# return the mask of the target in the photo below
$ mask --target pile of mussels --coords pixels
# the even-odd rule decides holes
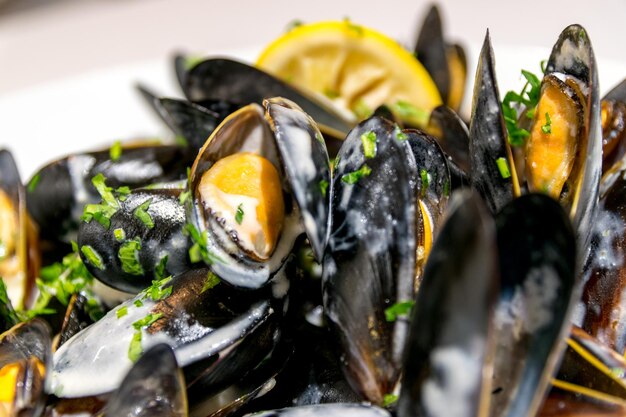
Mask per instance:
[[[159,98],[143,87],[143,95],[184,144],[164,145],[141,142],[101,151],[72,155],[43,167],[24,187],[9,152],[0,151],[0,271],[8,292],[0,301],[0,415],[39,416],[104,415],[225,416],[259,412],[263,416],[505,416],[626,415],[626,323],[624,316],[626,201],[626,81],[600,101],[595,58],[587,32],[575,24],[560,33],[540,82],[534,119],[526,117],[528,109],[517,108],[529,134],[524,145],[511,148],[494,71],[494,58],[488,34],[479,57],[469,126],[448,106],[434,109],[428,126],[405,126],[385,106],[354,126],[313,97],[251,66],[224,59],[207,59],[189,68],[181,56],[174,63],[186,100]],[[418,53],[446,100],[453,82],[446,51],[459,48],[444,41],[437,12],[433,9],[419,35]],[[45,292],[45,277],[38,267],[68,250],[73,239],[75,252],[58,264],[55,279],[64,283],[53,293]],[[19,312],[46,300],[39,319]],[[77,273],[82,283],[96,279],[75,292]]]

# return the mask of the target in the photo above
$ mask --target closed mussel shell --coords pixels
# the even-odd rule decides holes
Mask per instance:
[[[136,293],[149,286],[159,268],[161,277],[184,272],[190,268],[188,253],[190,244],[183,232],[186,221],[184,208],[179,201],[180,189],[138,189],[131,192],[123,201],[119,201],[119,208],[111,217],[108,229],[94,219],[88,222],[83,221],[80,226],[77,241],[83,261],[89,270],[96,278],[109,286],[125,292]]]
[[[325,313],[341,345],[344,372],[353,389],[372,402],[382,405],[384,396],[392,392],[400,375],[402,350],[406,333],[406,323],[402,321],[388,322],[385,316],[385,309],[397,303],[412,300],[416,274],[416,240],[417,190],[418,174],[412,150],[408,142],[395,125],[384,119],[373,117],[357,125],[347,137],[338,155],[338,160],[333,178],[330,237],[324,260],[323,284]]]
[[[555,371],[562,354],[576,295],[576,246],[573,229],[566,213],[557,202],[544,195],[528,194],[517,199],[503,208],[496,218],[501,284],[494,320],[496,343],[494,362],[493,392],[490,416],[520,416],[534,415],[547,393],[551,376]]]
[[[452,196],[447,217],[426,264],[423,280],[413,308],[403,366],[404,373],[398,406],[398,416],[476,416],[485,415],[491,383],[489,362],[493,348],[490,326],[492,312],[497,293],[498,283],[496,237],[493,219],[477,194],[466,189]]]

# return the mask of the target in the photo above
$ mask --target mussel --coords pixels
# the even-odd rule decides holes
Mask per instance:
[[[282,98],[264,100],[264,109],[255,104],[244,107],[227,118],[214,132],[201,150],[191,170],[189,181],[188,217],[195,230],[192,236],[201,249],[202,257],[219,277],[236,286],[256,289],[268,282],[290,254],[296,239],[305,230],[317,259],[321,259],[326,240],[330,191],[330,164],[323,139],[315,123],[294,103]]]
[[[9,299],[13,307],[20,309],[30,304],[34,293],[35,277],[39,273],[40,257],[38,244],[38,231],[29,216],[26,207],[26,191],[21,182],[18,169],[10,152],[6,150],[0,150],[0,278],[4,281]]]

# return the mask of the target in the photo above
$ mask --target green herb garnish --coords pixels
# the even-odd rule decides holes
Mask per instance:
[[[63,306],[67,306],[72,295],[81,293],[87,298],[88,314],[95,322],[104,315],[103,311],[99,303],[93,296],[89,288],[93,281],[93,277],[84,264],[80,256],[78,246],[75,242],[71,242],[72,246],[73,252],[65,256],[62,261],[42,268],[39,273],[39,277],[36,281],[39,292],[37,299],[33,308],[29,310],[20,313],[26,320],[40,315],[53,314],[57,311],[48,307],[48,305],[52,299],[57,299]]]
[[[95,220],[108,230],[110,226],[110,220],[120,207],[119,203],[115,196],[111,187],[106,186],[106,178],[100,173],[92,178],[92,183],[102,198],[102,202],[98,204],[87,204],[84,208],[83,216],[80,218],[89,224],[92,220]],[[121,194],[123,198],[126,194],[126,190],[123,188]]]
[[[116,311],[116,316],[118,319],[123,317],[127,315],[128,314],[128,310],[127,306],[123,306]]]
[[[32,177],[27,186],[28,193],[29,192],[34,192],[41,179],[41,176],[39,172]]]
[[[421,109],[406,101],[400,100],[390,106],[392,111],[398,115],[401,119],[405,120],[410,119],[414,119],[418,121],[420,125],[425,125],[428,121],[430,115],[428,111]]]
[[[164,255],[156,266],[155,269],[155,277],[157,280],[161,280],[165,278],[166,278],[166,268],[168,260],[168,255]]]
[[[340,94],[336,91],[328,88],[324,90],[324,95],[330,99],[335,99],[341,96],[340,95]]]
[[[382,406],[384,407],[388,407],[392,405],[397,402],[398,398],[398,396],[393,394],[385,394],[383,400]]]
[[[319,188],[321,193],[323,197],[326,197],[328,188],[329,186],[329,181],[322,179],[319,183]]]
[[[499,157],[496,161],[497,166],[501,176],[504,179],[510,178],[511,176],[510,170],[508,164],[507,159],[503,157]]]
[[[189,250],[189,256],[192,263],[200,262],[202,259],[206,264],[210,265],[216,262],[223,262],[220,258],[207,249],[207,237],[206,232],[201,232],[191,223],[187,223],[183,232],[190,237],[194,243]]]
[[[399,302],[394,304],[386,309],[385,310],[385,317],[388,322],[392,322],[397,320],[399,316],[405,316],[409,314],[415,303],[414,301],[407,301],[403,302]]]
[[[374,112],[362,98],[358,98],[354,103],[351,109],[354,114],[357,118],[357,119],[362,120],[367,118],[371,116]]]
[[[14,309],[10,300],[9,299],[6,285],[3,279],[0,276],[0,332],[11,327],[18,323],[20,321],[18,316]]]
[[[141,249],[141,242],[139,238],[135,238],[135,239],[124,242],[120,247],[118,251],[118,257],[121,263],[123,271],[129,274],[139,276],[144,274],[144,270],[139,261],[139,252]]]
[[[121,157],[122,153],[122,145],[120,140],[114,142],[109,151],[110,159],[115,162],[116,161]]]
[[[207,275],[207,278],[203,285],[202,289],[201,290],[201,294],[208,290],[210,290],[221,282],[218,276],[213,273],[213,272],[209,271]]]
[[[88,262],[95,267],[101,270],[105,269],[102,258],[97,252],[94,248],[89,245],[83,245],[81,248],[81,252],[85,257]]]
[[[502,110],[508,134],[509,143],[513,146],[522,146],[526,138],[531,135],[527,130],[518,126],[518,110],[523,106],[525,109],[525,114],[528,119],[532,119],[540,97],[541,83],[540,79],[532,73],[525,70],[520,71],[526,80],[525,84],[520,92],[510,91],[507,92],[502,102]]]
[[[132,362],[136,362],[139,359],[143,352],[141,344],[142,334],[141,330],[137,330],[133,335],[129,346],[128,353],[128,357]]]
[[[139,330],[143,328],[149,327],[155,322],[160,319],[163,315],[162,313],[151,313],[146,316],[134,322],[133,322],[132,326],[137,330]]]
[[[343,22],[344,20],[344,23],[348,28],[349,29],[359,36],[363,36],[363,27],[352,22],[349,17],[344,17]]]
[[[188,142],[186,138],[185,137],[180,135],[176,135],[174,139],[174,143],[179,146],[183,147],[187,147],[188,146]]]
[[[421,192],[422,196],[424,196],[430,184],[431,178],[430,174],[424,169],[420,169],[421,188]]]
[[[361,135],[361,139],[363,150],[364,155],[366,159],[370,159],[376,157],[376,144],[377,138],[376,133],[372,131],[369,131]]]
[[[548,112],[546,112],[545,115],[546,123],[543,125],[542,125],[541,129],[544,134],[551,134],[552,132],[551,124],[551,120]]]
[[[243,204],[239,204],[236,211],[235,217],[235,221],[240,225],[242,224],[243,218],[244,217]]]
[[[396,139],[400,141],[404,141],[408,139],[408,135],[404,133],[398,125],[396,125],[394,129],[394,134]]]
[[[361,178],[369,176],[371,173],[371,168],[365,164],[358,170],[347,174],[342,175],[342,181],[348,184],[356,184]]]
[[[136,299],[133,303],[137,308],[138,306],[138,308],[143,306],[144,305],[141,299]]]
[[[147,211],[153,199],[150,198],[140,205],[133,211],[133,215],[139,219],[149,229],[154,228],[154,222],[148,211]]]
[[[298,27],[303,25],[304,23],[302,20],[298,19],[294,19],[288,23],[285,29],[285,32],[288,32]]]
[[[171,295],[172,289],[172,285],[162,289],[163,286],[171,281],[171,275],[165,278],[153,280],[151,285],[142,291],[143,299],[149,298],[154,301],[158,301],[162,299],[166,298]]]
[[[113,231],[115,239],[119,242],[121,242],[125,240],[126,236],[124,229],[120,228],[117,228]]]
[[[179,196],[179,203],[182,205],[184,205],[187,200],[191,197],[191,192],[189,191],[183,191],[185,192],[181,192]]]

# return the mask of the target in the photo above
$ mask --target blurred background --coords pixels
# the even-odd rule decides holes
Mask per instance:
[[[415,36],[430,2],[410,0],[367,2],[360,0],[269,1],[157,0],[0,0],[0,145],[15,148],[22,170],[30,173],[41,162],[79,147],[109,143],[119,137],[158,134],[161,128],[143,108],[132,87],[135,82],[142,81],[164,94],[181,95],[171,80],[170,58],[175,51],[203,54],[231,55],[253,61],[263,46],[284,32],[291,21],[298,19],[306,22],[349,17],[352,21],[378,29],[406,45],[413,45]],[[489,27],[494,47],[501,92],[510,86],[520,84],[519,69],[526,68],[538,72],[540,59],[546,58],[560,31],[570,23],[580,23],[588,29],[598,59],[603,93],[626,75],[626,47],[624,43],[624,23],[626,19],[626,0],[573,1],[569,0],[527,0],[519,2],[476,0],[441,0],[439,4],[448,36],[465,44],[470,52],[470,74],[474,73],[476,53]]]

